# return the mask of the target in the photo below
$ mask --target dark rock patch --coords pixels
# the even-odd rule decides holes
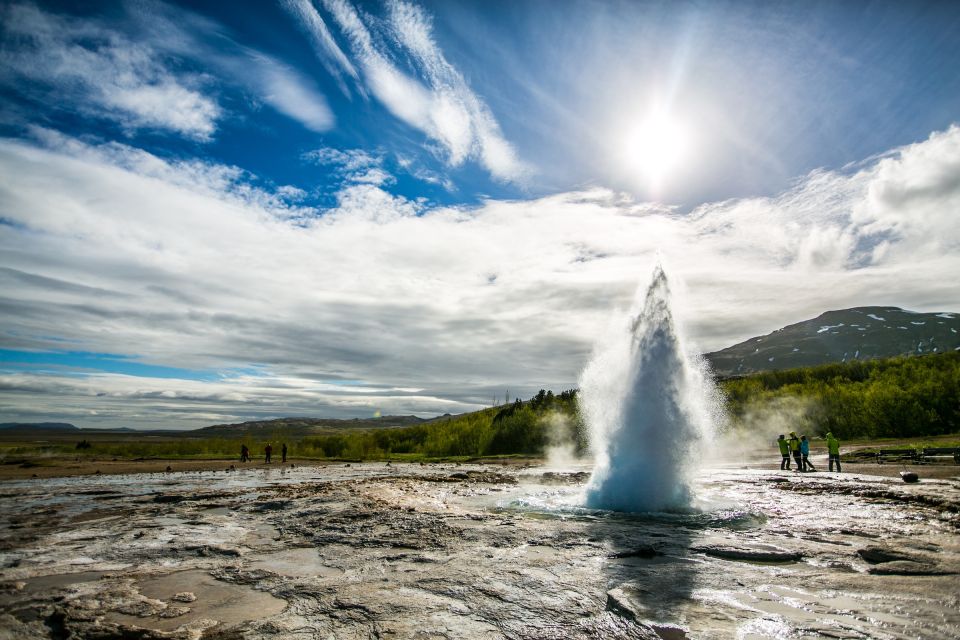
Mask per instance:
[[[655,548],[648,545],[644,545],[615,552],[609,555],[608,557],[616,559],[627,558],[638,558],[649,559],[663,554]]]
[[[873,564],[887,563],[898,561],[916,561],[917,559],[907,554],[892,549],[876,546],[870,546],[857,550],[857,555],[867,562]]]
[[[873,566],[868,569],[868,573],[875,575],[921,576],[930,576],[957,575],[956,571],[948,570],[931,563],[919,562],[907,560],[896,560]]]
[[[756,562],[781,563],[801,561],[803,553],[790,551],[767,545],[752,548],[746,547],[733,547],[717,545],[706,545],[691,548],[691,550],[711,556],[730,560]]]

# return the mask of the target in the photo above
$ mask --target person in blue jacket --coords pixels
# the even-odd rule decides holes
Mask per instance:
[[[816,470],[808,458],[809,452],[809,441],[805,435],[802,435],[800,442],[800,450],[802,458],[802,471],[816,471]]]

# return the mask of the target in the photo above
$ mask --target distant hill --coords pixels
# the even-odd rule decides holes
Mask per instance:
[[[285,418],[229,424],[215,425],[181,433],[204,437],[230,436],[245,435],[268,437],[272,434],[281,432],[288,436],[295,437],[309,435],[328,434],[344,430],[357,430],[380,429],[414,426],[426,421],[414,415],[407,416],[385,416],[377,418],[353,419],[305,418]]]
[[[937,353],[960,350],[960,313],[918,313],[894,307],[859,307],[826,312],[815,318],[784,327],[764,336],[756,337],[705,356],[718,377],[744,375],[756,372],[804,367],[857,360]]]

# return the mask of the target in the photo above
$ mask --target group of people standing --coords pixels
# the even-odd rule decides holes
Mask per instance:
[[[241,444],[241,451],[240,462],[248,462],[251,458],[249,449],[246,444]],[[264,447],[265,463],[272,463],[272,455],[273,449],[272,444],[269,443]],[[288,449],[286,443],[283,443],[281,449],[282,463],[286,463],[287,459],[287,453]]]
[[[779,435],[777,443],[782,457],[780,470],[790,470],[791,454],[796,465],[797,470],[803,472],[816,470],[808,458],[809,454],[809,441],[805,435],[798,437],[795,432],[790,432],[789,440],[783,434]],[[839,441],[829,431],[826,435],[826,441],[828,449],[829,469],[832,473],[835,463],[837,472],[841,472],[839,449]]]

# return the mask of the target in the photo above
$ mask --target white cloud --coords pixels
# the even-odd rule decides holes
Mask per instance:
[[[779,196],[709,203],[686,215],[601,189],[523,201],[489,201],[477,207],[434,208],[396,196],[376,184],[350,183],[338,195],[338,207],[326,212],[296,206],[296,188],[265,189],[241,169],[196,162],[173,163],[121,144],[94,146],[39,129],[42,144],[0,140],[0,242],[4,282],[0,303],[5,348],[61,349],[132,354],[154,364],[218,370],[260,364],[268,368],[245,388],[231,382],[236,402],[213,398],[202,413],[238,415],[244,405],[275,415],[310,404],[319,413],[358,411],[377,402],[369,396],[344,409],[341,396],[303,381],[353,380],[375,389],[417,388],[417,411],[438,413],[478,406],[509,387],[515,395],[572,385],[612,307],[627,305],[659,254],[676,286],[680,314],[696,347],[709,351],[834,308],[888,303],[919,310],[960,311],[955,275],[960,269],[960,228],[952,222],[960,192],[953,168],[960,160],[960,128],[953,127],[847,173],[816,171]],[[4,393],[7,415],[49,403],[70,404],[53,391]],[[316,154],[361,172],[378,167],[373,155],[322,149]],[[274,400],[262,388],[278,378],[300,380],[302,404]],[[99,376],[88,383],[108,395],[133,383]],[[150,403],[130,400],[127,411],[151,412]],[[395,392],[396,406],[409,406],[408,393]],[[45,381],[65,384],[75,378],[50,374]],[[222,390],[212,383],[196,382],[198,389]],[[90,396],[83,406],[97,409],[99,402]]]
[[[307,152],[302,156],[306,159],[320,164],[337,166],[348,173],[373,167],[379,167],[382,163],[382,156],[373,154],[361,149],[340,150],[330,147],[325,147]]]
[[[473,160],[480,162],[496,180],[521,183],[530,174],[530,168],[520,161],[514,148],[503,136],[498,123],[487,105],[472,91],[463,77],[447,60],[433,39],[429,19],[419,7],[403,2],[390,2],[388,28],[393,46],[413,58],[415,66],[423,75],[423,80],[402,71],[392,60],[384,43],[377,43],[363,17],[347,0],[322,0],[323,5],[350,44],[350,48],[370,92],[396,117],[427,135],[437,145],[448,166],[456,167]],[[299,1],[284,4],[316,42],[334,42],[325,23],[311,4]],[[335,57],[324,44],[321,59],[325,61]]]
[[[372,154],[360,149],[340,150],[328,147],[324,147],[302,154],[304,159],[317,164],[331,166],[335,168],[337,172],[346,182],[382,186],[389,185],[396,182],[395,177],[383,168],[384,158],[382,154]]]
[[[349,90],[344,82],[341,71],[355,81],[359,82],[359,74],[344,52],[340,49],[325,22],[309,0],[281,0],[281,4],[297,20],[309,37],[314,50],[329,73],[335,77],[343,92],[349,96]]]
[[[389,0],[390,22],[397,41],[409,51],[424,71],[434,95],[434,103],[431,108],[431,119],[440,138],[449,149],[451,164],[457,164],[476,154],[493,176],[504,181],[521,180],[530,170],[519,159],[511,144],[504,139],[497,123],[489,108],[469,87],[461,74],[448,62],[432,37],[432,27],[429,18],[419,6],[399,0]]]
[[[334,127],[334,117],[323,94],[302,74],[260,51],[232,44],[225,36],[216,50],[204,40],[223,27],[187,11],[156,2],[143,2],[133,5],[124,22],[112,26],[104,20],[64,17],[43,11],[32,5],[14,4],[2,10],[4,38],[0,59],[0,82],[15,84],[17,89],[55,106],[118,122],[130,135],[142,129],[170,131],[198,141],[210,141],[225,113],[212,94],[225,85],[241,89],[310,130],[321,133]],[[176,70],[185,63],[211,71],[214,75]]]
[[[871,175],[866,196],[853,211],[853,222],[859,225],[863,234],[872,234],[884,240],[883,247],[895,250],[904,260],[912,251],[953,253],[959,249],[957,233],[944,233],[944,229],[957,228],[957,213],[960,209],[960,127],[953,125],[946,131],[933,133],[926,141],[907,146],[879,160]]]
[[[147,45],[130,41],[120,34],[91,22],[80,22],[45,13],[33,6],[13,4],[3,10],[4,46],[0,58],[3,76],[8,80],[37,83],[54,92],[51,96],[61,106],[70,101],[78,102],[81,111],[116,121],[131,131],[142,128],[163,129],[202,141],[211,139],[222,112],[216,102],[198,91],[203,78],[189,74],[175,75],[166,68],[155,51]]]
[[[247,62],[252,64],[252,74],[249,68],[244,72],[237,71],[238,77],[245,77],[264,101],[281,113],[303,124],[306,128],[316,132],[327,131],[333,127],[335,118],[327,103],[326,99],[308,80],[292,69],[261,53],[249,50]],[[236,62],[241,65],[245,63]]]

